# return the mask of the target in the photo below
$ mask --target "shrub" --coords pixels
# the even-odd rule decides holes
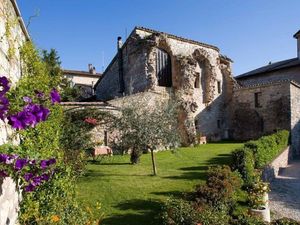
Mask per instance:
[[[56,88],[60,82],[60,78],[51,76],[45,63],[41,59],[39,53],[35,48],[32,43],[28,42],[21,48],[22,68],[22,76],[18,83],[7,93],[10,101],[10,110],[14,113],[20,112],[31,98],[33,104],[41,104],[49,109],[50,113],[47,121],[39,123],[35,126],[26,126],[27,129],[16,131],[20,140],[20,147],[15,147],[5,146],[6,150],[2,151],[12,154],[17,154],[23,158],[30,158],[36,159],[38,163],[41,159],[52,158],[56,158],[54,173],[50,181],[36,188],[35,191],[27,193],[23,192],[22,195],[23,199],[20,203],[19,220],[20,224],[44,225],[58,222],[62,225],[71,224],[92,224],[99,219],[94,217],[82,207],[75,197],[75,189],[74,191],[75,179],[74,174],[72,170],[72,166],[65,164],[61,141],[62,130],[61,125],[64,118],[62,108],[59,104],[54,104],[53,97],[50,102],[49,95],[53,93],[52,88]],[[95,213],[95,215],[100,217],[100,213]]]
[[[227,210],[218,210],[214,209],[211,207],[207,207],[197,212],[198,214],[198,219],[197,217],[198,222],[197,225],[199,224],[204,225],[228,225],[230,220],[230,217],[226,211]]]
[[[233,170],[237,170],[241,175],[245,183],[246,184],[250,184],[253,182],[255,171],[255,167],[254,169],[255,162],[253,152],[248,148],[244,147],[234,151],[232,154],[233,162]]]
[[[222,208],[223,205],[232,206],[235,201],[235,193],[241,186],[241,180],[237,173],[233,173],[230,168],[231,167],[225,166],[218,166],[212,167],[208,170],[208,177],[205,185],[197,185],[195,195],[197,201],[200,205],[203,204],[208,204],[213,207]]]
[[[281,153],[284,148],[288,145],[289,137],[289,131],[283,130],[268,136],[264,136],[259,139],[255,141],[250,141],[244,144],[244,148],[238,149],[232,153],[233,161],[232,168],[239,171],[242,177],[246,184],[250,185],[254,182],[256,174],[254,169],[260,169],[265,166],[269,163]]]
[[[257,168],[261,168],[268,164],[269,163],[281,153],[284,148],[288,145],[289,136],[289,132],[285,130],[283,130],[275,133],[271,135],[262,137],[256,141],[251,141],[245,144],[245,147],[251,148],[253,152],[255,157],[255,167]]]
[[[260,219],[261,218],[251,216],[249,215],[242,215],[240,216],[236,219],[231,219],[233,220],[229,223],[232,225],[265,225],[267,224]]]
[[[197,213],[196,211],[189,202],[179,199],[168,199],[165,203],[162,210],[163,210],[162,216],[163,224],[166,225],[192,225],[197,224]]]
[[[278,219],[272,222],[271,225],[300,225],[300,222],[298,222],[295,220],[288,218],[280,218],[282,219]]]
[[[163,208],[162,219],[164,225],[196,225],[200,224],[205,225],[228,225],[230,217],[228,216],[226,211],[221,210],[217,210],[210,207],[204,207],[197,210],[194,208],[192,203],[183,200],[175,199],[168,199]]]

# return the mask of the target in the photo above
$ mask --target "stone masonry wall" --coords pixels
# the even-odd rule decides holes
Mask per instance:
[[[0,76],[6,75],[14,86],[21,76],[21,69],[19,49],[20,47],[28,37],[27,30],[24,34],[24,26],[22,27],[22,21],[18,14],[16,10],[16,4],[14,0],[1,0],[0,3]],[[0,225],[13,225],[16,223],[18,214],[18,206],[19,198],[15,188],[15,184],[11,178],[0,179]],[[0,145],[5,143],[9,141],[12,134],[12,130],[7,124],[0,121]]]
[[[186,145],[194,143],[196,131],[208,137],[208,139],[217,140],[228,137],[227,135],[230,125],[230,120],[227,116],[230,105],[234,80],[231,75],[231,66],[230,61],[223,59],[220,55],[219,51],[215,48],[199,44],[192,42],[188,42],[171,37],[166,34],[154,32],[142,29],[135,29],[123,46],[122,51],[124,68],[125,95],[152,90],[157,92],[174,93],[173,97],[180,103],[179,112],[179,119],[181,134]],[[117,57],[115,57],[96,88],[97,100],[108,100],[121,97],[119,82],[119,75]],[[171,59],[172,69],[172,88],[161,87],[157,85],[156,68],[156,48],[162,49],[168,53]],[[199,77],[199,87],[195,87],[197,74]],[[218,81],[220,85],[220,90],[218,90]],[[205,68],[200,68],[201,64]]]
[[[291,113],[290,100],[290,82],[279,82],[275,83],[271,83],[263,85],[238,88],[234,90],[234,99],[233,104],[234,108],[233,115],[233,135],[235,139],[240,140],[256,139],[264,135],[272,133],[279,129],[285,129],[290,130],[290,117]],[[260,106],[258,107],[255,106],[255,93],[260,93],[258,99]]]
[[[275,178],[277,177],[281,168],[286,168],[289,164],[289,162],[291,158],[291,149],[289,145],[283,152],[274,159],[271,163],[264,167],[262,174],[262,177],[265,182],[270,182]]]
[[[291,143],[293,154],[298,155],[299,157],[300,153],[300,86],[297,84],[292,83],[290,87],[291,99]]]

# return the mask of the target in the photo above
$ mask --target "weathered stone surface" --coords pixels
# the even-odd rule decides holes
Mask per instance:
[[[132,33],[122,48],[123,72],[125,87],[124,93],[120,93],[119,72],[119,65],[118,61],[119,57],[115,57],[104,73],[103,77],[96,87],[97,100],[106,101],[121,97],[151,90],[164,93],[169,94],[171,98],[179,103],[179,119],[180,133],[182,138],[183,144],[188,145],[196,142],[195,137],[196,131],[206,136],[210,140],[218,140],[227,136],[230,124],[230,119],[227,115],[230,108],[230,103],[234,81],[231,74],[230,61],[221,57],[218,48],[203,44],[194,41],[190,41],[167,34],[146,29],[142,29],[136,28]],[[158,86],[158,80],[156,74],[156,56],[157,48],[164,50],[170,56],[172,68],[172,88]]]
[[[16,223],[18,215],[19,205],[19,196],[17,191],[16,190],[16,186],[14,182],[11,178],[5,178],[3,181],[1,177],[0,182],[0,225],[13,225]]]
[[[264,168],[262,173],[262,177],[265,182],[270,182],[278,176],[279,174],[280,169],[284,169],[284,168],[288,167],[292,155],[291,150],[291,149],[292,148],[288,147],[278,156],[268,165]]]
[[[6,75],[10,80],[12,85],[15,85],[18,80],[21,76],[22,71],[21,70],[20,55],[19,51],[21,46],[29,37],[18,11],[17,6],[14,0],[1,0],[0,5],[0,76]],[[15,184],[11,178],[5,178],[4,180],[0,179],[0,225],[13,225],[16,223],[18,214],[18,206],[19,198],[15,188]],[[7,124],[0,120],[0,145],[5,143],[12,139],[17,142],[16,138],[13,138],[13,132],[11,128]]]
[[[234,89],[233,122],[233,136],[235,139],[242,140],[257,139],[263,135],[270,134],[277,130],[282,129],[290,130],[290,116],[291,112],[290,101],[290,82],[279,82],[268,84]],[[258,99],[260,106],[255,106],[255,93],[261,93]]]

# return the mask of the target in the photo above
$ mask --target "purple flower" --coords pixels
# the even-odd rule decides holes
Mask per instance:
[[[51,165],[56,163],[56,159],[54,158],[52,158],[48,160],[42,160],[40,163],[41,168],[44,170],[45,169]]]
[[[28,126],[35,127],[39,122],[44,121],[47,119],[50,113],[50,110],[40,105],[30,103],[29,105],[24,106],[23,111],[17,113],[8,117],[9,123],[9,124],[13,126],[13,128],[21,130],[27,128]]]
[[[0,170],[0,177],[7,177],[8,175],[8,173],[6,171],[2,170]]]
[[[56,163],[56,159],[55,158],[51,158],[49,161],[49,165],[51,165]]]
[[[1,162],[6,163],[8,156],[9,155],[4,154],[0,154],[0,163],[3,163]]]
[[[23,111],[16,114],[14,114],[8,117],[8,123],[14,128],[20,130],[25,129],[26,127],[25,118],[26,120],[25,113],[23,112]]]
[[[49,174],[44,173],[44,174],[41,175],[41,179],[44,181],[48,181],[50,178]]]
[[[4,76],[3,76],[1,77],[0,78],[0,95],[1,97],[6,94],[6,93],[10,88],[8,79]]]
[[[3,120],[4,120],[4,119],[6,116],[8,110],[9,102],[7,98],[2,96],[0,96],[0,119]]]
[[[32,103],[32,99],[29,97],[28,96],[24,96],[23,99],[24,102],[28,103]]]
[[[41,99],[44,98],[44,93],[42,91],[36,90],[34,91],[37,97]]]
[[[31,192],[35,190],[35,186],[34,185],[30,183],[29,185],[25,186],[25,192]]]
[[[41,185],[42,179],[40,176],[35,176],[37,177],[32,178],[32,184],[33,186],[37,186]]]
[[[61,99],[59,94],[57,90],[56,90],[54,87],[50,93],[51,100],[52,104],[59,103],[60,103]]]
[[[15,163],[15,169],[18,171],[22,169],[24,169],[22,168],[28,164],[28,160],[26,159],[17,159]]]
[[[31,173],[26,173],[24,176],[24,179],[28,182],[31,178],[32,180],[33,174]]]

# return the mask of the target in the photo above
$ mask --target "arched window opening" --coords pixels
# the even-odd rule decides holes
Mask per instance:
[[[168,53],[165,51],[161,49],[157,49],[156,60],[156,73],[158,81],[158,85],[161,86],[168,87],[172,87],[172,74],[171,59]]]

